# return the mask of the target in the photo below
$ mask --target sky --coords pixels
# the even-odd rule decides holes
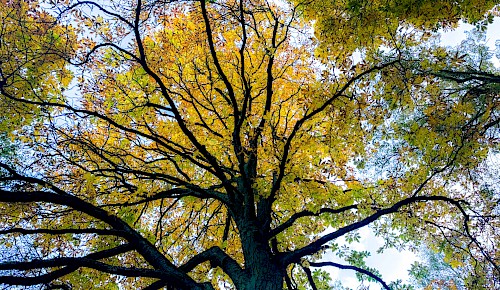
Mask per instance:
[[[358,243],[350,244],[351,248],[357,251],[368,251],[373,254],[365,260],[368,267],[375,268],[379,271],[383,280],[387,283],[400,279],[405,281],[409,278],[408,274],[408,270],[413,262],[415,262],[418,258],[416,254],[409,251],[399,251],[395,249],[387,249],[381,254],[375,253],[379,248],[384,245],[384,241],[381,237],[376,237],[373,231],[366,227],[359,230],[361,238]],[[342,282],[343,286],[356,289],[360,284],[355,275],[355,272],[350,270],[341,270],[330,267],[329,272],[333,281],[338,280]],[[343,264],[348,264],[333,254],[324,255],[324,260],[336,262]],[[374,283],[369,283],[365,282],[363,285],[369,285],[371,290],[381,289],[380,284]],[[342,238],[336,241],[341,245],[346,241]]]
[[[400,279],[406,282],[409,277],[408,271],[413,263],[418,260],[418,255],[410,251],[399,251],[395,249],[389,249],[380,254],[376,253],[377,249],[381,247],[384,243],[383,239],[375,236],[374,232],[370,228],[364,227],[359,232],[361,237],[360,242],[351,244],[351,248],[358,251],[369,251],[373,254],[366,259],[367,266],[378,269],[383,280],[387,283]],[[441,40],[444,45],[451,46],[458,46],[466,37],[466,32],[471,30],[475,27],[469,24],[461,23],[459,27],[452,31],[442,32]],[[353,289],[357,289],[360,285],[355,275],[355,271],[345,270],[341,270],[330,267],[328,271],[332,277],[333,281],[338,280],[342,282],[343,286]],[[489,25],[486,35],[486,43],[493,51],[495,48],[495,43],[500,41],[500,18],[496,17],[494,23]],[[333,254],[326,254],[323,259],[325,261],[331,261],[346,264],[345,262],[338,258]],[[365,283],[362,285],[369,286],[369,290],[375,290],[382,289],[379,283]],[[496,67],[500,67],[500,60],[494,56],[493,61]],[[341,245],[346,241],[340,238],[337,242]]]

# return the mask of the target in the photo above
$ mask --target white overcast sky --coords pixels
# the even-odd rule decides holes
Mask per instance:
[[[387,283],[400,279],[405,281],[409,278],[408,274],[408,270],[413,262],[417,260],[417,256],[413,253],[409,251],[399,251],[395,249],[389,249],[380,254],[375,253],[379,248],[384,245],[384,241],[381,237],[376,237],[370,228],[364,227],[359,232],[361,237],[360,242],[351,244],[350,248],[357,251],[367,251],[371,252],[371,256],[365,259],[367,266],[377,269],[380,273],[383,280]],[[337,280],[341,281],[343,285],[352,289],[356,289],[360,284],[357,279],[354,271],[348,270],[341,270],[331,267],[328,269],[324,269],[329,271],[333,281]],[[347,263],[339,259],[333,254],[329,254],[324,257],[324,261],[332,261],[347,265]],[[363,282],[365,286],[369,285],[371,289],[381,289],[380,285],[376,283],[371,283]],[[341,245],[344,243],[342,238],[336,241]]]

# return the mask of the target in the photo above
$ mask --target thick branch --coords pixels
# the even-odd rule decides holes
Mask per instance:
[[[446,70],[442,70],[435,73],[432,73],[433,75],[459,83],[463,83],[469,81],[477,80],[486,83],[500,83],[500,76],[491,73],[479,71],[460,71]]]
[[[0,270],[27,270],[57,267],[72,267],[78,268],[82,267],[91,268],[106,273],[131,277],[143,277],[162,278],[162,272],[154,269],[132,268],[110,265],[105,263],[83,257],[79,258],[70,258],[66,257],[64,258],[59,258],[44,260],[35,260],[28,262],[10,262],[0,263]]]
[[[145,259],[151,265],[156,269],[162,271],[164,277],[169,277],[174,280],[178,286],[191,289],[199,289],[200,287],[194,280],[184,273],[180,271],[162,254],[156,249],[157,248],[126,223],[116,216],[110,214],[104,210],[85,201],[75,196],[70,195],[53,185],[37,178],[22,176],[18,174],[5,164],[0,163],[0,166],[8,171],[19,180],[43,186],[54,192],[42,191],[25,192],[17,191],[8,191],[0,189],[0,202],[16,203],[35,202],[45,202],[67,206],[93,217],[106,223],[115,229],[124,232],[124,236],[129,242]]]
[[[314,212],[306,210],[293,214],[289,219],[280,225],[270,231],[269,236],[269,238],[273,237],[280,233],[286,229],[293,225],[294,222],[298,219],[303,217],[318,216],[324,213],[328,213],[335,214],[340,213],[351,210],[352,209],[357,209],[359,205],[349,205],[351,206],[347,206],[335,209],[325,208],[320,209],[317,213]]]
[[[34,285],[47,283],[73,272],[83,265],[64,263],[55,259],[50,260],[56,260],[52,265],[49,260],[37,260],[29,262],[8,262],[0,263],[0,270],[24,270],[53,267],[66,266],[66,267],[53,271],[49,273],[34,277],[1,276],[0,277],[0,283],[15,285]],[[71,259],[83,259],[96,262],[98,260],[115,256],[132,250],[131,244],[124,244],[111,249],[109,249],[93,253],[81,258],[68,258]]]
[[[245,280],[246,276],[244,274],[243,270],[236,261],[229,256],[217,246],[215,246],[193,257],[187,262],[183,265],[178,268],[187,273],[203,262],[209,261],[213,267],[221,267],[231,278],[238,288],[238,284],[242,285]]]
[[[141,277],[160,278],[163,276],[161,271],[151,269],[135,268],[130,268],[110,265],[90,259],[80,258],[76,259],[66,258],[67,263],[64,268],[43,275],[30,277],[12,276],[0,276],[0,283],[14,285],[34,285],[47,283],[75,271],[76,270],[81,267],[91,268],[106,273],[130,277]]]
[[[414,196],[402,200],[396,203],[392,206],[388,208],[378,210],[373,214],[360,221],[350,224],[322,237],[306,246],[289,253],[285,254],[283,259],[285,264],[295,263],[299,262],[302,257],[316,253],[327,243],[348,233],[368,225],[382,216],[397,212],[401,208],[408,205],[419,202],[436,201],[443,201],[454,205],[461,209],[462,209],[460,202],[451,198],[443,196]]]
[[[189,189],[181,188],[174,188],[172,189],[158,192],[152,195],[136,201],[112,204],[106,204],[100,207],[125,206],[133,206],[142,204],[166,198],[180,198],[190,196],[202,199],[210,199],[212,198],[220,201],[223,203],[227,203],[227,198],[222,194],[212,190],[200,189],[197,191]],[[198,191],[202,191],[201,193]],[[206,193],[206,195],[203,194]]]

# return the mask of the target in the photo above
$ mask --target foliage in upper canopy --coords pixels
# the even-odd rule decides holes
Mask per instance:
[[[403,32],[406,44],[417,44],[413,34],[426,31],[425,36],[429,36],[431,31],[436,31],[441,28],[447,30],[456,28],[461,20],[484,28],[487,23],[491,23],[497,12],[490,10],[499,2],[495,0],[462,0],[458,1],[408,0],[401,1],[397,0],[386,1],[348,0],[333,1],[329,0],[314,0],[310,1],[292,1],[296,3],[303,3],[303,9],[306,17],[315,20],[315,35],[321,43],[317,53],[320,57],[340,63],[357,49],[375,50],[381,47],[394,47]]]
[[[48,2],[39,7],[36,2],[6,1],[0,5],[4,33],[0,41],[2,120],[1,129],[26,145],[26,160],[16,160],[12,166],[0,160],[1,233],[7,248],[25,232],[17,226],[44,230],[30,233],[33,252],[43,258],[89,255],[91,260],[109,249],[122,249],[117,254],[89,261],[76,259],[84,269],[53,278],[83,287],[119,283],[133,289],[155,282],[188,288],[210,281],[213,287],[230,284],[244,290],[296,284],[300,287],[314,279],[326,287],[330,278],[321,270],[310,272],[327,248],[336,252],[366,277],[365,253],[339,249],[333,242],[340,236],[356,241],[355,230],[373,222],[388,246],[421,239],[425,243],[438,245],[454,265],[470,264],[476,259],[488,260],[481,272],[498,276],[498,241],[484,239],[483,231],[498,237],[498,215],[494,202],[499,192],[483,191],[482,164],[498,145],[500,116],[499,79],[479,34],[475,34],[460,48],[452,52],[432,42],[432,34],[407,34],[411,26],[424,30],[453,26],[461,18],[475,23],[494,5],[493,1],[462,2],[453,7],[448,1],[386,2],[310,2],[297,5],[260,1],[230,1],[174,3],[159,1]],[[356,64],[350,56],[354,50],[385,45],[385,51],[368,50]],[[61,264],[30,268],[23,263],[28,275],[37,275],[40,268],[58,273]],[[303,16],[316,20],[317,41],[311,34],[311,25]],[[121,278],[100,262],[124,271]],[[124,270],[142,270],[139,279]],[[0,263],[0,271],[12,264]],[[320,57],[314,54],[319,44]]]
[[[84,109],[111,117],[115,127],[105,126],[110,120],[94,119],[87,132],[82,132],[75,127],[65,129],[66,140],[85,138],[85,143],[74,145],[73,149],[82,152],[73,157],[73,162],[86,165],[84,171],[103,170],[115,171],[118,166],[131,174],[97,177],[83,182],[98,184],[98,196],[105,192],[106,202],[116,203],[133,202],[173,187],[204,188],[222,187],[219,169],[227,179],[236,180],[244,176],[251,177],[251,184],[238,186],[251,186],[257,199],[270,196],[282,162],[285,143],[299,120],[324,104],[332,92],[345,84],[348,78],[339,78],[336,84],[319,83],[311,54],[311,42],[300,35],[307,27],[297,21],[292,11],[283,12],[269,3],[268,9],[259,9],[260,3],[247,3],[249,11],[247,34],[244,41],[241,25],[236,19],[226,16],[237,11],[238,2],[228,2],[220,5],[216,2],[208,11],[216,41],[213,45],[217,52],[218,64],[213,61],[206,38],[202,15],[196,5],[169,9],[167,16],[159,17],[157,29],[151,30],[143,39],[144,53],[147,57],[148,69],[154,72],[154,76],[149,75],[142,66],[127,60],[131,57],[112,50],[106,51],[87,64],[94,74],[82,80]],[[352,204],[350,197],[332,195],[328,192],[342,192],[339,186],[325,182],[329,174],[343,180],[352,177],[345,167],[349,157],[362,149],[362,132],[355,129],[359,124],[355,118],[354,104],[334,100],[342,108],[329,110],[307,121],[294,133],[298,141],[289,145],[286,169],[280,192],[276,197],[277,216],[283,219],[300,210],[318,211],[321,206]],[[197,214],[204,209],[215,213],[210,222],[209,236],[222,236],[224,220],[227,214],[217,202],[205,204],[197,199],[185,198],[180,206],[170,209],[178,219],[168,227],[174,228],[190,222],[193,212]],[[294,228],[298,240],[282,235],[279,242],[280,248],[295,248],[311,240],[300,235],[323,232],[325,225],[306,223]],[[199,233],[195,230],[192,237],[180,228],[167,236],[159,237],[161,243],[170,243],[181,246]],[[127,178],[127,186],[134,188],[134,195],[125,195],[119,190],[114,190],[117,178]],[[226,249],[237,258],[239,243],[236,235],[230,234]],[[199,241],[202,248],[223,244],[219,238]],[[258,155],[257,167],[253,169],[241,168],[242,164]],[[179,251],[177,259],[182,261],[193,250],[183,246]],[[147,174],[161,174],[155,183],[143,182]],[[122,127],[135,129],[124,137]],[[234,142],[240,142],[240,152],[235,153]],[[102,148],[100,152],[89,151],[89,147]],[[215,169],[207,154],[217,162]],[[186,139],[187,130],[194,136]],[[176,114],[182,115],[182,121],[176,118]],[[200,142],[204,153],[195,143]],[[272,74],[272,88],[268,83]],[[158,204],[150,209],[155,212]],[[330,162],[321,162],[328,157]],[[243,40],[246,46],[241,50]]]
[[[50,101],[59,99],[63,90],[67,87],[72,77],[66,66],[65,58],[68,57],[73,47],[73,35],[71,27],[56,25],[56,19],[47,12],[40,8],[37,1],[14,1],[1,1],[0,12],[0,88],[2,92],[0,96],[0,129],[4,132],[21,129],[23,125],[33,125],[33,121],[40,112],[40,108],[32,105],[28,102],[23,103],[7,98],[5,94],[13,95],[20,99],[34,102],[42,100]]]
[[[492,185],[498,182],[498,160],[499,86],[498,70],[491,62],[492,53],[487,47],[484,33],[474,30],[468,33],[468,38],[455,48],[445,48],[435,44],[421,48],[411,48],[402,52],[401,57],[409,60],[400,67],[405,73],[391,73],[383,75],[381,80],[376,86],[385,93],[380,94],[391,108],[389,116],[391,121],[380,127],[382,131],[378,138],[380,146],[373,163],[368,168],[378,167],[380,174],[389,177],[391,186],[398,191],[408,184],[421,184],[422,180],[428,180],[425,191],[434,191],[434,195],[446,194],[464,202],[474,218],[462,220],[463,212],[449,213],[447,207],[433,205],[433,209],[422,211],[418,214],[408,213],[408,217],[392,221],[391,225],[400,229],[401,233],[391,244],[396,244],[403,239],[422,241],[435,251],[444,254],[445,261],[462,272],[465,285],[461,289],[492,289],[498,287],[498,266],[489,266],[489,262],[498,260],[498,253],[493,249],[498,248],[497,229],[498,201],[500,194],[498,187]],[[450,221],[463,224],[466,229],[464,234],[449,226]],[[473,258],[473,253],[487,253],[485,258]],[[424,232],[417,230],[419,224],[426,224]],[[378,230],[386,232],[383,224]]]

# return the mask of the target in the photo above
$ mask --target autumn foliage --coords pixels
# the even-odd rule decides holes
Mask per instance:
[[[438,28],[453,29],[461,19],[483,27],[496,16],[495,1],[416,1],[307,1],[29,1],[0,1],[0,128],[10,152],[0,154],[0,284],[66,288],[181,289],[327,289],[329,281],[326,266],[351,270],[389,290],[404,287],[400,282],[390,283],[363,262],[367,254],[337,245],[339,237],[355,242],[357,229],[368,226],[387,241],[387,247],[424,244],[445,255],[446,262],[463,271],[463,288],[490,289],[500,284],[498,188],[487,164],[498,163],[500,80],[478,31],[460,48],[442,48],[437,40]],[[345,265],[321,259],[328,252],[344,258]]]

